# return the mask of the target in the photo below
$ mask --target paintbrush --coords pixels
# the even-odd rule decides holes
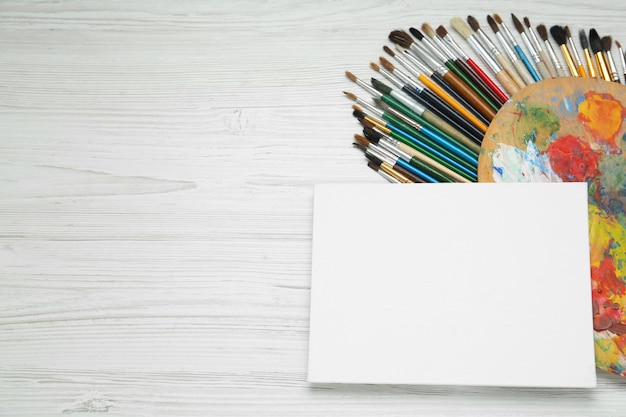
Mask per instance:
[[[545,46],[545,50],[547,51],[551,61],[555,69],[556,73],[558,77],[564,77],[568,76],[568,74],[563,67],[556,54],[549,40],[548,31],[545,25],[541,24],[537,26],[537,31],[540,37],[543,41]]]
[[[551,78],[554,78],[558,76],[546,52],[543,48],[538,38],[533,29],[530,21],[528,17],[524,17],[523,20],[526,27],[526,31],[529,35],[529,37],[533,44],[536,50],[544,63],[548,71]]]
[[[470,45],[481,58],[485,64],[489,67],[505,90],[511,95],[515,94],[519,90],[518,86],[500,64],[493,59],[478,40],[474,36],[470,27],[459,17],[455,17],[450,20],[451,26],[462,36],[463,36]]]
[[[355,143],[363,147],[366,151],[371,151],[370,155],[375,155],[379,160],[381,155],[385,157],[384,161],[393,165],[394,169],[401,167],[424,182],[434,183],[441,182],[451,182],[447,177],[438,172],[428,165],[398,148],[393,146],[384,146],[379,143],[377,144],[373,143],[366,138],[360,135],[354,135]],[[406,176],[415,182],[416,180],[410,176]]]
[[[470,15],[466,18],[469,25],[479,38],[478,41],[487,49],[500,65],[513,80],[519,88],[519,82],[513,77],[518,77],[510,62],[500,51],[496,46],[480,27],[480,26],[476,18]],[[504,94],[502,98],[509,98]],[[488,81],[495,85],[491,79]]]
[[[567,46],[567,39],[565,31],[563,27],[555,25],[550,28],[550,32],[560,48],[563,56],[566,62],[568,68],[570,72],[571,76],[580,77],[580,74],[578,72],[577,67],[573,60],[572,56]]]
[[[381,159],[374,155],[378,152],[373,145],[371,147],[369,141],[366,137],[356,134],[355,133],[354,138],[353,146],[363,151],[368,161],[367,165],[378,173],[390,182],[395,183],[414,183],[416,182],[423,183],[427,182],[413,174],[405,175],[406,171],[404,172],[397,170],[387,162],[382,161]]]
[[[443,152],[437,147],[425,140],[423,136],[413,128],[389,115],[385,115],[384,118],[366,112],[357,106],[353,105],[353,108],[361,113],[366,120],[378,127],[387,128],[389,134],[396,139],[400,140],[408,145],[413,147],[421,152],[470,180],[476,181],[477,177],[476,170],[476,165],[465,161],[456,156],[452,156],[447,152]],[[381,111],[373,107],[372,111],[378,113]]]
[[[622,47],[619,41],[616,40],[615,43],[618,49],[618,53],[623,72],[624,77],[626,83],[626,61]]]
[[[584,54],[588,69],[590,78],[598,78],[598,74],[595,68],[591,54],[589,50],[589,43],[585,32],[582,28],[579,32],[579,36],[581,45]]]
[[[421,27],[424,32],[438,47],[448,58],[452,59],[459,68],[486,94],[500,107],[508,100],[508,96],[497,86],[489,76],[482,71],[478,66],[475,68],[469,65],[467,61],[468,56],[463,51],[451,50],[441,37],[427,23],[423,23]]]
[[[595,29],[591,29],[589,33],[589,40],[591,48],[597,64],[600,78],[601,78],[607,81],[612,81],[611,75],[608,69],[603,55],[603,51],[602,42],[600,37]]]
[[[519,57],[506,40],[492,16],[487,15],[487,21],[499,42],[502,48],[513,65],[515,72],[510,75],[521,89],[527,85],[534,83],[534,80]]]
[[[545,64],[527,35],[523,25],[519,19],[513,14],[511,14],[512,19],[515,27],[522,39],[527,49],[539,72],[540,78],[547,79],[552,78]]]
[[[374,126],[370,126],[364,125],[363,134],[367,139],[387,150],[397,149],[418,160],[428,165],[455,182],[470,182],[470,181],[436,161],[404,143],[385,134]]]
[[[527,70],[531,76],[534,82],[539,81],[540,77],[539,76],[519,45],[511,32],[501,18],[497,13],[493,15],[495,20],[496,21],[504,34],[506,38],[524,64]]]
[[[422,63],[415,59],[415,62],[409,59],[414,58],[407,54],[396,54],[388,47],[384,45],[383,49],[403,65],[412,75],[420,81],[434,93],[456,110],[484,133],[487,129],[487,125],[470,110],[471,106],[442,80],[441,84],[435,81],[432,77],[435,73],[429,71]],[[381,64],[388,69],[389,62],[380,57]]]
[[[392,183],[401,183],[401,181],[393,176],[382,170],[380,166],[371,161],[368,161],[367,166],[376,172],[383,178],[389,182]]]
[[[393,177],[401,183],[414,183],[418,182],[422,183],[426,181],[418,176],[414,171],[418,171],[414,167],[410,170],[406,168],[409,164],[407,162],[403,161],[397,156],[370,143],[365,144],[358,142],[353,142],[354,146],[363,151],[366,157],[372,164],[376,165],[387,174]],[[352,114],[359,120],[361,113],[356,107]]]
[[[498,99],[499,98],[492,99],[488,93],[478,86],[470,76],[457,65],[454,60],[454,56],[448,57],[441,53],[428,38],[425,38],[423,34],[418,30],[414,28],[410,28],[409,30],[413,36],[425,44],[427,48],[433,52],[432,56],[441,62],[455,74],[467,85],[484,101],[496,112],[502,105]]]
[[[608,68],[611,77],[611,81],[620,83],[620,81],[616,65],[611,52],[612,40],[611,36],[605,36],[601,38],[604,54]]]
[[[389,38],[392,42],[396,43],[405,48],[409,48],[412,51],[427,65],[434,71],[439,73],[448,84],[450,85],[490,122],[495,116],[495,110],[484,101],[481,97],[453,72],[449,70],[446,66],[439,62],[424,49],[418,47],[409,34],[405,32],[396,30],[390,33]]]
[[[386,76],[386,77],[392,84],[414,100],[422,104],[428,110],[452,126],[468,138],[478,143],[482,140],[483,133],[449,105],[427,90],[418,91],[414,89],[412,85],[404,83]],[[384,94],[392,95],[394,90],[390,87],[376,79],[372,77],[371,82],[375,89]],[[390,73],[380,68],[376,64],[372,63],[372,68],[385,75]],[[465,140],[460,141],[465,142]]]
[[[578,72],[581,77],[588,78],[588,76],[583,65],[572,37],[569,27],[565,25],[564,29],[567,40],[568,41],[569,49],[572,55],[573,60],[577,67]]]

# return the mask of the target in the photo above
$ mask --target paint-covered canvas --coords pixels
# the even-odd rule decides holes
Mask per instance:
[[[626,86],[599,80],[568,77],[541,81],[522,90],[503,106],[489,127],[484,139],[479,160],[479,182],[557,182],[564,181],[587,182],[589,192],[589,220],[591,275],[596,362],[597,368],[626,377],[626,153],[626,127],[624,121],[626,114]],[[546,325],[558,326],[560,321],[569,317],[546,318]],[[532,251],[540,248],[529,248],[528,258],[532,260]]]

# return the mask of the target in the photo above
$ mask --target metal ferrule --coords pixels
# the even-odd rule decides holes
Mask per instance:
[[[360,79],[356,79],[356,83],[370,94],[375,97],[379,97],[378,98],[382,96],[382,93],[375,89],[375,88],[368,84],[364,81]]]
[[[397,148],[402,143],[398,140],[390,137],[377,129],[374,129],[383,135],[379,140],[379,144],[381,142],[386,142],[389,146],[393,146]]]
[[[396,91],[392,91],[391,96],[418,114],[421,115],[426,111],[426,107],[420,104],[414,100],[405,93]]]
[[[401,82],[405,84],[409,84],[413,82],[410,77],[403,72],[397,69],[396,68],[393,72],[393,75],[397,77],[400,81]]]
[[[606,52],[607,59],[608,69],[609,67],[610,74],[612,81],[619,81],[619,77],[616,66],[614,60],[610,51]]]
[[[380,69],[379,67],[379,73],[380,73],[393,84],[398,88],[400,89],[404,87],[404,84],[403,84],[399,81],[389,72],[385,69],[381,67]]]
[[[508,43],[499,31],[498,33],[497,31],[496,36],[500,43],[508,58],[513,62],[517,61],[519,59],[517,55],[513,49]]]
[[[532,29],[533,28],[527,27],[527,32],[530,33],[530,38],[534,46],[538,53],[542,52],[544,50],[543,49],[540,42],[538,38]]]
[[[399,119],[408,125],[414,128],[418,131],[422,129],[422,125],[412,119],[399,111],[391,107],[389,107],[387,111],[392,115],[397,118]]]
[[[501,55],[501,53],[494,43],[490,40],[486,34],[480,28],[475,32],[477,33],[479,42],[482,42],[482,44],[486,50],[488,50],[493,57],[497,57],[497,56]]]
[[[472,46],[481,57],[485,63],[491,68],[494,73],[499,73],[503,69],[491,56],[484,48],[476,38],[472,35],[467,38],[468,43]]]
[[[435,36],[432,40],[446,56],[449,59],[453,60],[457,59],[457,55],[452,51],[451,51],[441,38]]]
[[[498,26],[502,29],[501,30],[500,32],[504,32],[504,35],[507,41],[508,43],[509,41],[510,46],[514,47],[517,43],[511,32],[505,24],[501,24]]]
[[[433,71],[428,68],[429,67],[422,62],[421,62],[413,52],[409,50],[404,50],[404,54],[407,59],[423,74],[430,76],[433,74]]]
[[[392,183],[400,183],[402,182],[392,176],[381,169],[378,169],[376,172],[389,182]]]
[[[432,54],[438,59],[445,62],[448,58],[441,52],[429,38],[425,37],[421,40],[421,41]]]
[[[464,59],[466,61],[469,57],[450,35],[446,35],[443,39],[456,53],[458,55]]]
[[[372,115],[372,114],[378,117],[382,117],[383,113],[383,111],[370,103],[358,97],[357,98],[356,103],[360,105],[365,109],[367,109],[366,115]]]
[[[419,71],[415,68],[415,66],[404,57],[400,54],[396,54],[394,57],[395,60],[402,64],[402,65],[408,72],[416,77],[420,75]]]
[[[391,155],[389,151],[383,149],[371,143],[366,149],[366,153],[377,158],[382,161],[394,166],[398,158]]]
[[[408,153],[405,152],[388,142],[384,141],[380,140],[382,141],[379,141],[379,146],[380,148],[398,156],[401,159],[408,161],[412,158],[411,157]]]
[[[538,53],[532,44],[525,32],[524,32],[520,34],[532,58],[535,63],[539,63],[541,60],[540,55],[539,57]]]
[[[434,71],[438,73],[443,76],[449,71],[446,66],[439,62],[425,51],[415,51],[421,59]]]
[[[563,69],[563,67],[556,55],[555,51],[554,50],[550,44],[549,41],[544,41],[544,42],[546,46],[546,50],[548,53],[549,57],[556,69]]]
[[[577,50],[576,46],[572,38],[568,36],[569,49],[571,50],[571,54],[573,55],[574,60],[578,66],[582,66],[582,62]]]

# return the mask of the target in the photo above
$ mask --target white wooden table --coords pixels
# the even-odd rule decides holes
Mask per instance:
[[[474,15],[483,23],[486,14],[529,16],[534,24],[569,24],[573,31],[593,27],[626,43],[624,3],[527,1],[516,4],[500,1],[356,1],[49,1],[0,1],[0,416],[87,415],[97,411],[113,416],[390,416],[626,416],[626,380],[598,372],[598,389],[580,390],[412,386],[310,386],[306,381],[313,184],[325,182],[381,182],[350,143],[358,128],[342,90],[360,90],[343,76],[346,69],[367,80],[391,29],[446,24],[450,17]]]

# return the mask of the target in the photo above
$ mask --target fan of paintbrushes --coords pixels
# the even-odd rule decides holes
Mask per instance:
[[[580,181],[588,183],[589,193],[589,217],[594,337],[597,368],[626,377],[626,126],[622,123],[626,116],[626,67],[621,44],[607,36],[601,37],[595,29],[578,31],[579,45],[575,42],[568,27],[539,25],[534,28],[528,18],[511,17],[516,36],[498,14],[486,19],[498,45],[482,30],[476,18],[451,18],[450,23],[455,32],[463,38],[463,48],[443,25],[434,29],[424,22],[420,29],[394,30],[388,34],[393,45],[383,47],[386,56],[369,65],[379,74],[366,81],[347,71],[348,78],[360,87],[360,93],[344,92],[353,102],[353,114],[362,125],[363,132],[355,135],[354,145],[364,152],[369,166],[391,183]],[[479,66],[464,49],[467,45],[482,62]],[[613,54],[615,48],[621,68],[619,72]]]

